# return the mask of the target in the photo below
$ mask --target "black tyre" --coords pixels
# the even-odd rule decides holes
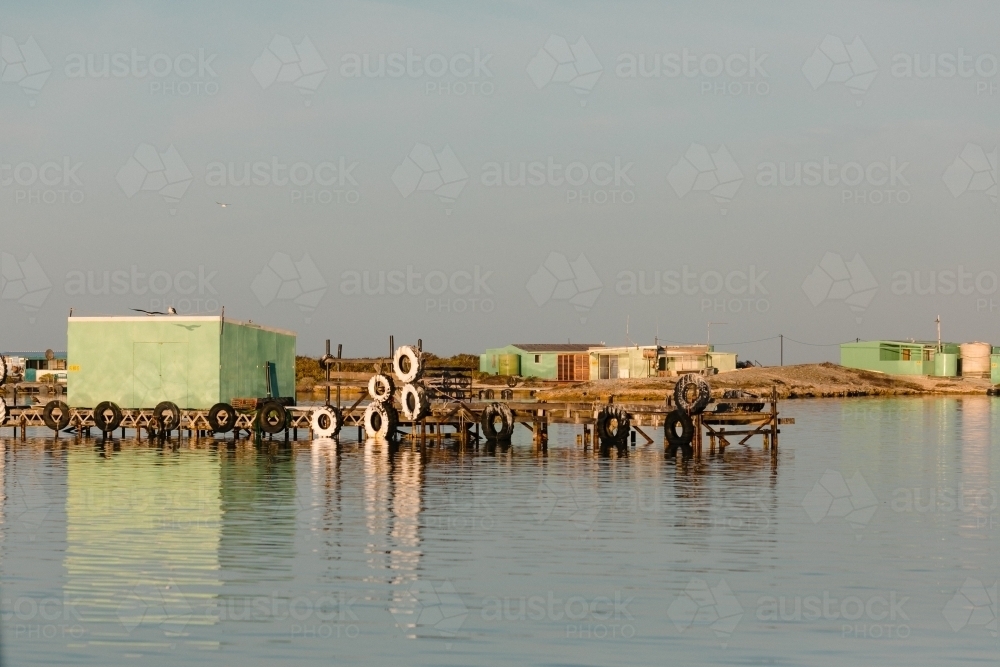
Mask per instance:
[[[236,424],[237,418],[237,414],[234,408],[227,403],[216,403],[208,412],[207,419],[211,428],[214,433],[227,433],[233,430]]]
[[[47,402],[43,409],[42,418],[45,425],[54,431],[60,431],[64,429],[69,425],[70,419],[70,411],[66,403],[56,400]]]
[[[260,430],[269,434],[278,434],[286,429],[287,421],[287,412],[284,406],[275,401],[267,402],[259,409],[257,419]]]
[[[508,387],[513,388],[517,386],[518,382],[518,377],[512,375],[507,378],[506,382]]]
[[[667,415],[664,426],[664,432],[666,440],[670,448],[682,447],[691,448],[691,444],[694,436],[694,426],[693,421],[687,413],[679,410],[675,410]],[[681,428],[681,433],[676,432],[678,424]]]
[[[483,433],[487,440],[506,440],[510,438],[512,434],[514,425],[513,414],[505,404],[493,403],[485,407],[480,418],[480,425]]]
[[[153,411],[153,416],[156,418],[159,425],[159,433],[165,434],[175,430],[179,430],[181,422],[181,415],[179,407],[174,403],[170,401],[164,401],[157,404]]]
[[[599,437],[604,442],[618,446],[627,442],[631,428],[629,415],[621,406],[615,405],[603,407],[597,416],[596,430]]]
[[[105,434],[112,432],[120,426],[123,416],[121,409],[114,403],[109,401],[105,401],[98,404],[93,411],[93,420],[96,427]]]
[[[487,389],[485,392],[485,399],[490,400],[494,399],[495,398],[495,394],[493,389]]]
[[[685,411],[689,414],[699,414],[707,407],[711,397],[710,385],[700,376],[693,374],[686,374],[678,379],[674,391],[674,401],[677,408]]]

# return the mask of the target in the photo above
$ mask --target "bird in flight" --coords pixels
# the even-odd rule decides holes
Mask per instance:
[[[218,202],[218,201],[216,202],[220,207],[225,208],[229,205],[226,203]]]

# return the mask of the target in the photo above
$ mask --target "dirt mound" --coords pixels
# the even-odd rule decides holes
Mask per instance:
[[[961,394],[984,394],[991,385],[990,380],[971,378],[943,378],[920,376],[897,376],[849,368],[828,362],[778,367],[757,367],[738,370],[709,377],[713,396],[719,398],[725,389],[740,389],[763,396],[769,396],[773,386],[780,398]],[[537,393],[538,400],[551,401],[606,401],[611,394],[618,401],[663,401],[666,395],[673,390],[676,378],[645,378],[630,380],[600,380],[543,390]]]

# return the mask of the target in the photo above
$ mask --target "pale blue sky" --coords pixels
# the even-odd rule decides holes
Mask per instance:
[[[626,319],[632,340],[701,341],[711,320],[717,342],[749,341],[783,333],[800,341],[831,342],[862,337],[931,337],[940,312],[946,339],[1000,341],[1000,291],[988,289],[1000,269],[993,246],[1000,213],[984,182],[996,178],[1000,9],[993,3],[550,3],[188,3],[107,3],[94,5],[10,2],[0,14],[6,68],[0,98],[4,135],[0,182],[29,177],[48,162],[79,164],[68,184],[0,184],[5,278],[0,349],[62,347],[67,313],[118,314],[167,302],[192,309],[225,305],[227,315],[298,330],[300,351],[316,353],[327,337],[344,343],[347,354],[381,353],[389,333],[445,354],[523,341],[625,341]],[[547,162],[630,165],[623,183],[492,187],[481,182],[485,165]],[[824,162],[868,166],[903,162],[902,183],[767,187],[757,181],[763,164]],[[274,162],[353,166],[343,184],[215,186],[205,178],[212,165]],[[154,190],[127,195],[115,177],[143,143],[163,154],[172,144],[192,176],[180,201],[168,202]],[[421,189],[404,196],[393,175],[417,144],[452,151],[469,179],[453,202]],[[731,201],[718,202],[709,191],[677,189],[667,177],[693,144],[727,149],[743,179]],[[261,81],[252,67],[278,34],[298,46],[307,37],[328,69],[313,93],[301,94],[292,81]],[[734,56],[763,55],[759,76],[695,76],[620,77],[617,64],[629,58],[685,53],[709,68]],[[878,71],[861,95],[821,70],[815,90],[802,68],[828,35],[847,46],[859,38]],[[865,307],[853,311],[843,299],[802,288],[827,253],[862,260],[879,286]],[[538,85],[529,74],[551,35],[577,46],[582,36],[603,70],[583,92],[556,78]],[[340,66],[355,57],[373,62],[409,51],[436,64],[453,60],[459,71],[479,53],[486,64],[479,76],[346,77]],[[583,313],[569,302],[572,284],[546,294],[526,287],[552,252],[573,262],[583,255],[602,285]],[[210,69],[188,76],[75,77],[67,64],[132,53],[197,69],[199,49]],[[620,275],[682,272],[684,266],[708,281],[732,275],[737,293],[621,294]],[[438,271],[454,283],[441,294],[350,294],[351,273],[406,271],[424,276]],[[268,292],[260,276],[277,253],[312,260],[312,279]],[[970,55],[972,76],[897,76],[892,68],[907,59],[954,58]],[[127,294],[101,293],[104,272],[133,271],[171,277],[163,297],[128,286]],[[905,293],[900,276],[928,280],[960,268],[971,275],[972,293]],[[15,61],[32,37],[52,70],[35,95],[19,83]],[[970,143],[995,164],[966,184],[962,164],[947,172]],[[31,253],[52,288],[43,296],[21,286]],[[835,358],[836,348],[786,347],[786,362]],[[777,345],[771,342],[731,348],[765,362],[777,361]],[[753,268],[767,294],[739,292],[740,276]],[[198,271],[212,278],[185,295]],[[90,273],[95,285],[78,289],[78,276]],[[481,294],[469,288],[478,265]],[[296,304],[298,286],[313,294]]]

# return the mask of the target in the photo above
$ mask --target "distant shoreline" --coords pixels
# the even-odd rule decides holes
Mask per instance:
[[[831,363],[822,363],[775,367],[755,367],[707,377],[714,398],[719,398],[726,389],[739,389],[763,397],[770,396],[773,387],[779,399],[959,395],[984,395],[993,386],[989,379],[956,377],[952,378],[890,375],[845,367]],[[645,378],[632,380],[600,380],[569,386],[540,389],[535,396],[544,402],[582,400],[606,401],[612,395],[621,402],[660,400],[673,388],[677,378]]]

